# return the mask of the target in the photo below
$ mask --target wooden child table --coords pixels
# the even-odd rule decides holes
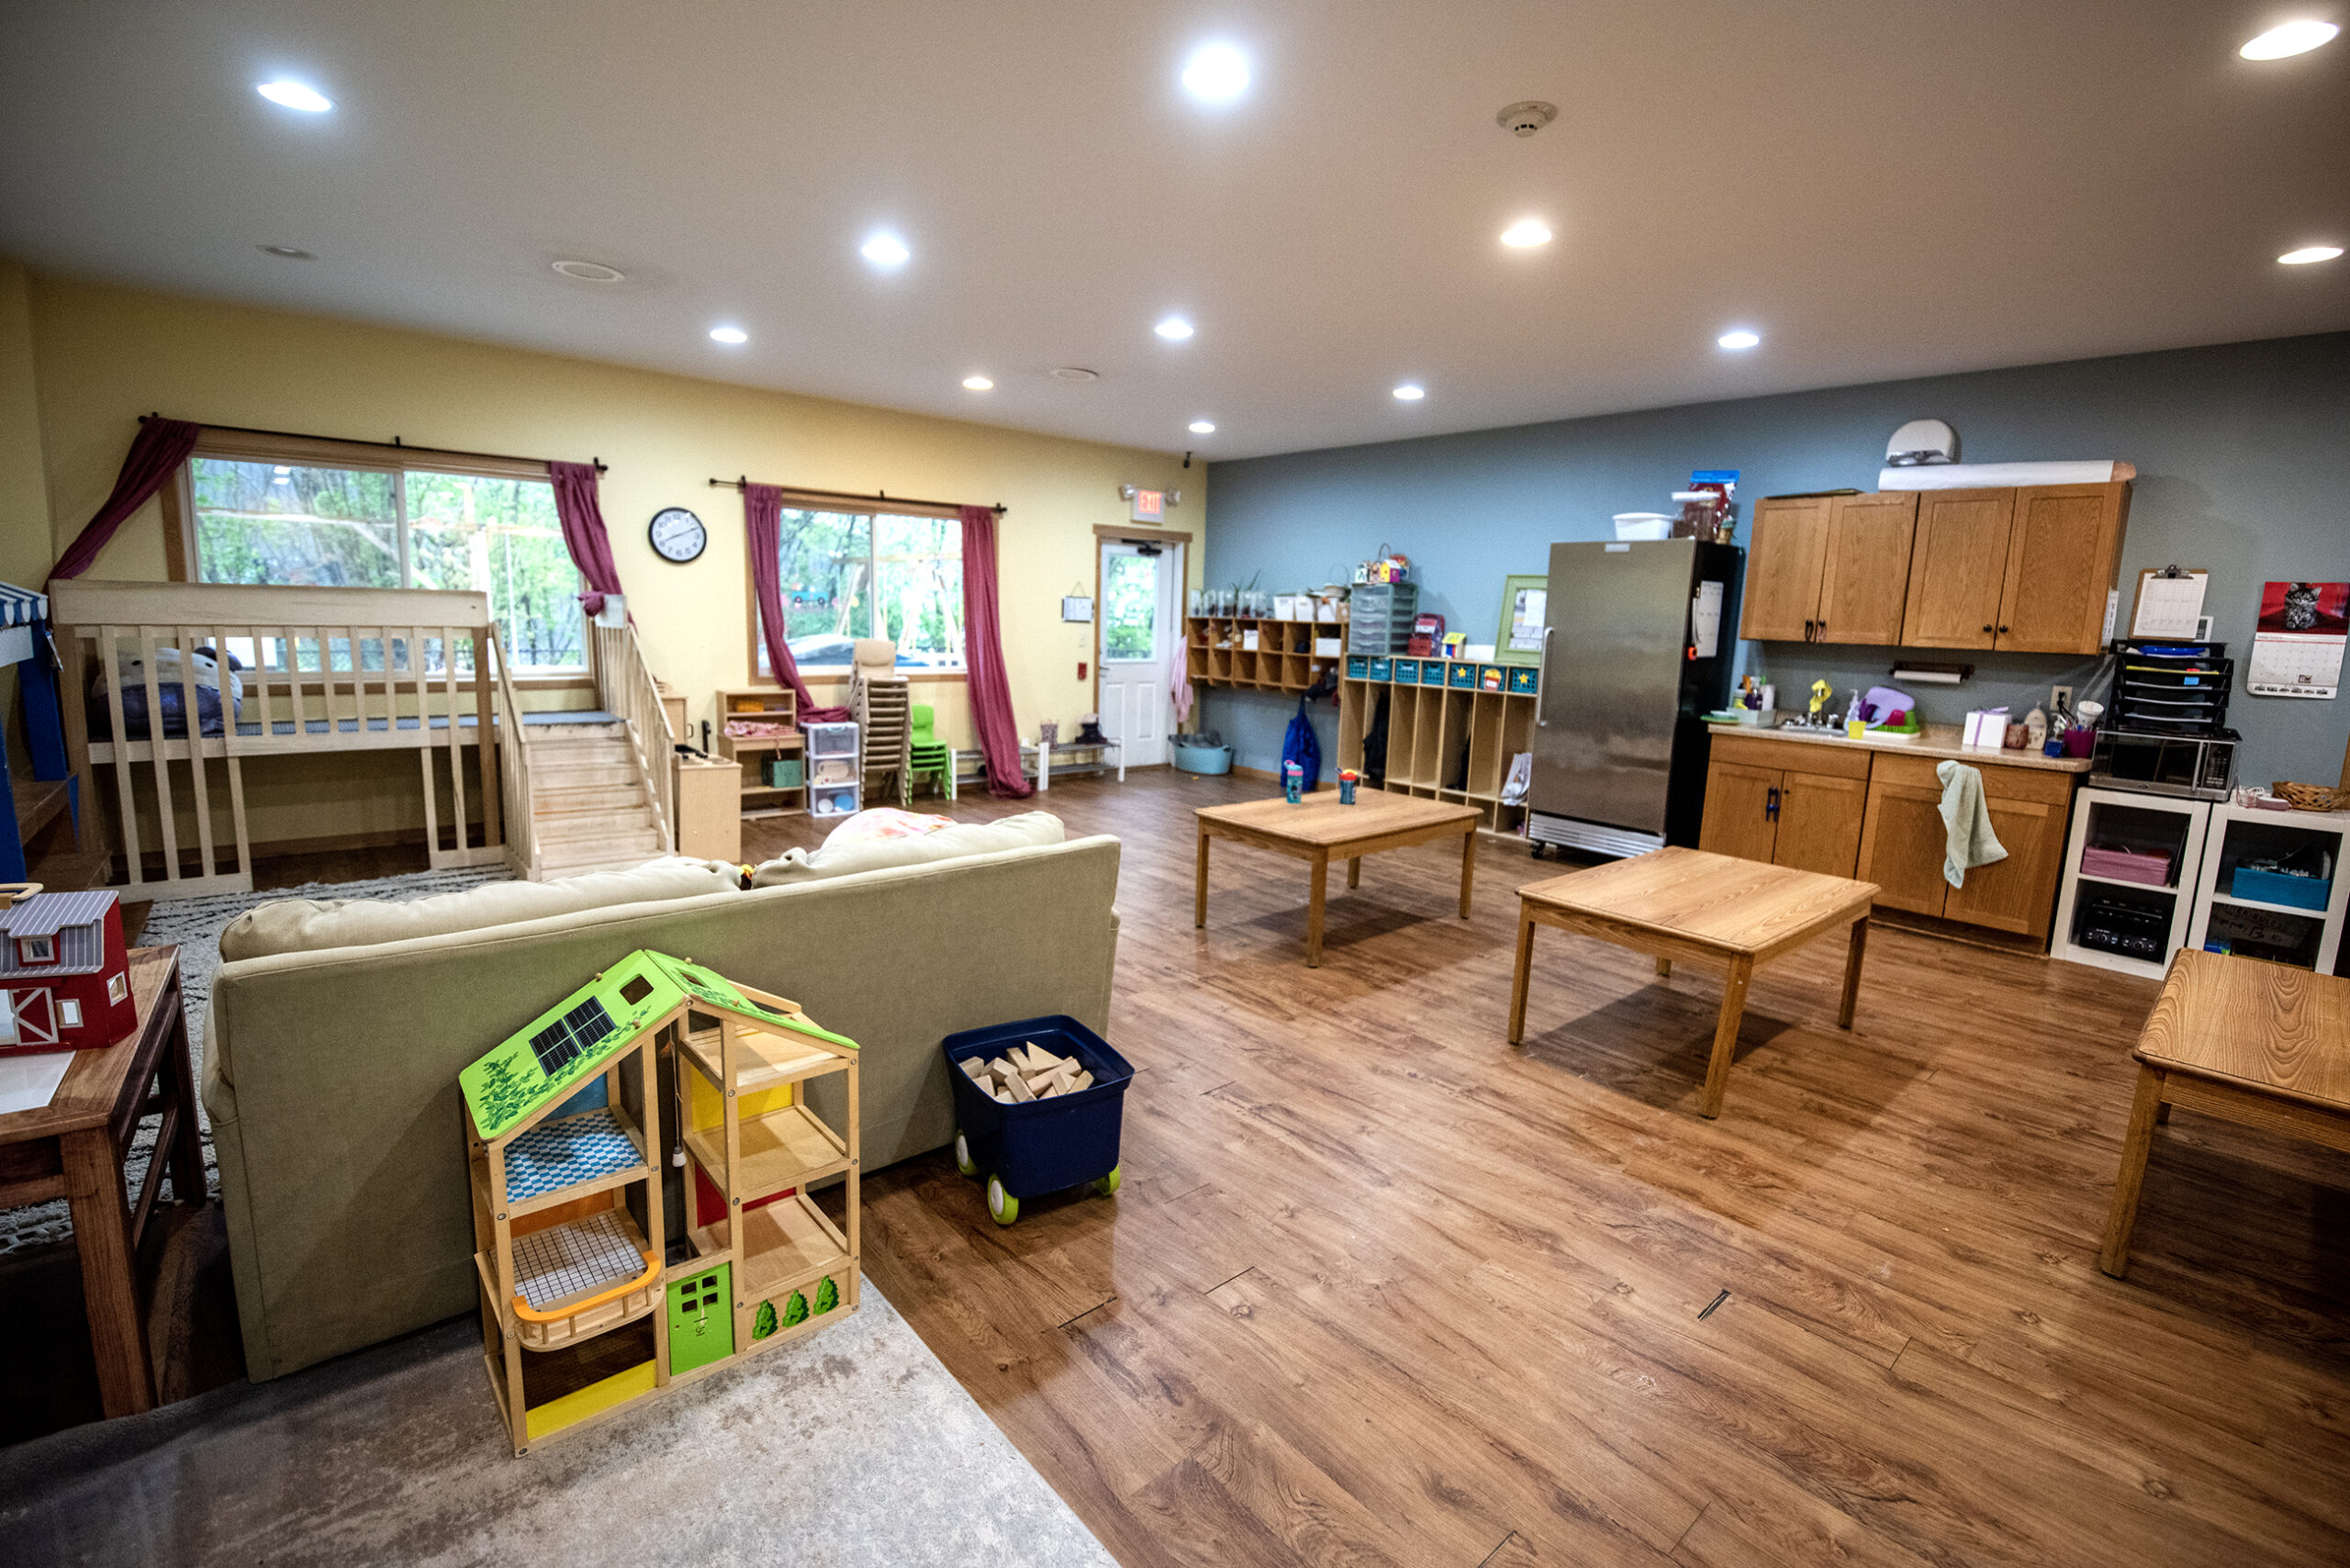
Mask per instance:
[[[1306,955],[1307,967],[1319,967],[1322,958],[1327,869],[1334,857],[1348,861],[1348,887],[1358,887],[1362,856],[1460,835],[1463,837],[1460,917],[1469,919],[1474,870],[1475,834],[1483,815],[1477,808],[1363,789],[1353,805],[1340,805],[1337,791],[1315,791],[1295,806],[1281,798],[1195,809],[1198,836],[1194,927],[1205,927],[1211,838],[1221,837],[1309,862],[1311,870]]]
[[[1514,1046],[1523,1039],[1534,930],[1543,924],[1580,933],[1656,957],[1658,975],[1668,975],[1673,958],[1690,958],[1726,963],[1729,972],[1700,1106],[1705,1117],[1718,1117],[1751,978],[1760,963],[1799,947],[1841,926],[1851,930],[1838,1025],[1851,1028],[1864,948],[1866,923],[1877,885],[1682,847],[1670,847],[1523,887],[1508,1038]]]

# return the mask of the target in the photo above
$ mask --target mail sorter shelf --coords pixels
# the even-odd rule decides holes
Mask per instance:
[[[1301,693],[1338,666],[1347,622],[1245,617],[1188,617],[1184,654],[1187,676],[1193,685]]]

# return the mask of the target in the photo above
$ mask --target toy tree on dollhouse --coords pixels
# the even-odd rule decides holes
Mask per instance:
[[[628,955],[468,1067],[459,1077],[468,1122],[486,1366],[516,1453],[672,1383],[811,1330],[843,1300],[855,1310],[857,1273],[856,1045],[811,1024],[792,1002],[735,984],[688,961],[643,950]],[[704,1190],[717,1193],[716,1211],[699,1217],[665,1213],[659,1053],[677,1057],[677,1120]],[[845,1073],[850,1108],[845,1137],[832,1131],[801,1103],[806,1079]],[[845,1172],[848,1197],[845,1234],[805,1196],[806,1182]],[[689,1228],[691,1249],[669,1266],[667,1238]]]

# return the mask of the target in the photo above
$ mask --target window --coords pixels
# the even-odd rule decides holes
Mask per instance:
[[[17,939],[19,964],[50,964],[56,961],[55,939],[52,935],[27,935]]]
[[[584,618],[576,599],[581,584],[562,540],[551,484],[544,478],[406,469],[283,464],[199,454],[188,465],[195,519],[193,576],[204,582],[479,590],[487,592],[506,655],[518,671],[538,673],[584,669]],[[370,641],[368,667],[380,667],[381,651]]]
[[[60,1028],[78,1028],[83,1023],[80,1001],[70,998],[60,998],[57,1002],[57,1021]]]
[[[1148,660],[1156,655],[1158,612],[1158,562],[1156,553],[1150,555],[1123,552],[1105,552],[1103,562],[1102,657],[1107,660]]]
[[[848,669],[856,639],[880,637],[896,642],[898,667],[959,672],[965,667],[960,522],[954,519],[880,513],[855,513],[785,509],[780,517],[778,561],[788,645],[802,672]],[[754,605],[752,628],[755,666],[762,677],[772,677]]]
[[[119,1004],[128,994],[127,976],[119,971],[109,977],[107,987],[107,996],[110,1003]]]

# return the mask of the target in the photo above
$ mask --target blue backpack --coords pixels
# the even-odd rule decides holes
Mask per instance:
[[[1319,743],[1309,718],[1306,700],[1302,699],[1296,714],[1290,722],[1285,736],[1281,758],[1283,764],[1297,763],[1302,770],[1304,790],[1310,792],[1317,788],[1321,763]]]

